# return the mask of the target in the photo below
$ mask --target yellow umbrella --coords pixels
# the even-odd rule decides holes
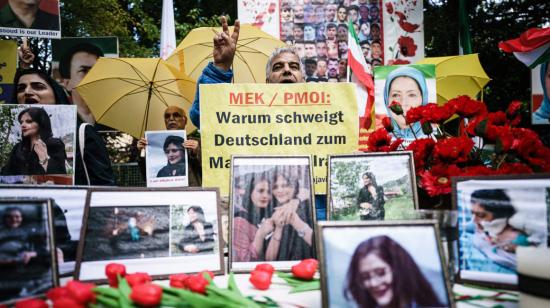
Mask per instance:
[[[234,82],[239,83],[261,83],[265,82],[266,76],[265,66],[268,58],[276,48],[285,46],[285,43],[274,37],[251,25],[244,24],[241,25],[235,57],[233,62]],[[166,61],[170,64],[184,70],[190,77],[196,80],[200,77],[202,71],[213,58],[213,38],[215,34],[222,31],[220,27],[202,27],[193,30],[187,35],[172,54]],[[228,27],[231,34],[233,31],[233,27]]]
[[[475,98],[476,96],[490,80],[479,62],[478,54],[468,54],[470,55],[440,57],[426,58],[415,63],[418,64],[436,64],[436,70],[437,104],[444,105],[447,101],[460,95],[467,95]]]
[[[170,68],[162,59],[154,58],[100,58],[77,87],[77,91],[87,103],[93,114],[98,122],[127,133],[137,138],[143,137],[145,130],[164,130],[164,111],[167,106],[178,106],[188,112],[193,101],[195,89],[195,82],[184,74]],[[195,128],[188,120],[186,128],[188,132]]]

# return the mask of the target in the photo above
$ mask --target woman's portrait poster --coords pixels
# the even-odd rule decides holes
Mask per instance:
[[[54,246],[49,201],[45,199],[28,200],[5,199],[0,201],[0,248],[0,303],[12,302],[18,299],[41,296],[51,288],[55,287],[58,283],[56,263],[56,255]]]
[[[164,131],[145,131],[145,137],[147,141],[146,152],[146,167],[147,187],[184,187],[188,186],[188,157],[186,149],[184,148],[183,143],[186,139],[186,132],[183,130],[168,130]]]
[[[488,284],[501,284],[510,286],[517,284],[517,277],[516,273],[517,261],[516,251],[518,247],[548,247],[548,211],[550,207],[550,179],[521,178],[505,179],[497,179],[486,177],[478,177],[474,179],[458,179],[456,185],[456,202],[459,214],[458,218],[459,238],[459,278],[464,281],[482,282]]]
[[[79,243],[75,278],[84,281],[105,282],[104,267],[112,262],[124,264],[129,272],[139,272],[146,268],[148,273],[154,277],[166,279],[169,274],[199,272],[207,268],[215,273],[222,273],[224,269],[219,236],[221,228],[219,216],[219,195],[217,189],[187,188],[181,191],[172,188],[142,189],[126,189],[108,190],[95,189],[90,191],[84,216],[83,232]]]
[[[382,222],[319,222],[321,263],[323,266],[321,270],[323,307],[452,307],[452,298],[450,294],[450,285],[447,281],[442,258],[438,235],[434,224],[426,221],[396,223]]]
[[[531,100],[531,123],[541,125],[546,124],[550,124],[550,77],[549,62],[545,62],[537,66],[531,70],[531,87],[532,91]]]
[[[373,153],[357,155],[338,155],[329,157],[329,203],[328,216],[330,220],[382,220],[403,219],[412,216],[418,206],[415,176],[411,152],[400,151],[388,153]]]
[[[314,224],[315,214],[313,204],[310,158],[302,156],[276,156],[254,157],[234,156],[232,160],[232,186],[230,200],[230,266],[232,270],[237,272],[250,271],[259,263],[268,262],[278,269],[288,269],[298,261],[316,256],[315,249]]]
[[[409,125],[405,124],[405,116],[409,109],[430,103],[437,102],[435,65],[431,64],[423,64],[419,65],[408,65],[386,66],[375,67],[374,71],[375,83],[375,120],[376,128],[382,128],[382,119],[387,116],[390,118],[394,128],[394,135],[405,140],[405,144],[412,142],[416,138],[426,137],[421,128],[420,122],[416,122]],[[394,101],[402,105],[403,115],[397,115],[390,110],[388,106]]]
[[[7,184],[49,184],[72,185],[74,181],[74,163],[75,147],[78,146],[75,141],[76,106],[64,105],[0,105],[0,183]]]
[[[59,272],[60,276],[70,276],[74,274],[75,265],[78,242],[79,241],[85,204],[87,195],[87,187],[83,186],[43,186],[19,185],[15,186],[11,185],[0,185],[0,196],[14,198],[40,198],[51,199],[53,218],[55,245],[57,249],[57,257]]]

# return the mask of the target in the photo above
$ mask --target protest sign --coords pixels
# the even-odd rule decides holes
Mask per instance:
[[[315,194],[325,194],[326,188],[327,154],[350,153],[357,149],[358,139],[358,118],[354,87],[350,84],[309,84],[230,84],[200,85],[201,107],[201,120],[203,187],[220,187],[221,195],[228,195],[230,166],[231,155],[239,154],[254,155],[312,155],[314,174]]]
[[[13,94],[13,81],[17,67],[17,45],[16,41],[12,40],[1,40],[0,45],[0,103],[9,103]]]

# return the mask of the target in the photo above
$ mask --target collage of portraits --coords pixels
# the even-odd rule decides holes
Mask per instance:
[[[281,7],[280,40],[295,47],[301,60],[305,64],[306,82],[347,82],[348,32],[349,25],[353,26],[359,40],[362,51],[366,61],[369,65],[376,66],[383,65],[383,43],[381,23],[381,1],[377,0],[342,1],[338,0],[282,0]]]

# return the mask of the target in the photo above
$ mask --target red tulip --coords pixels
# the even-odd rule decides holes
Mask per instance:
[[[314,276],[318,266],[318,261],[315,259],[305,259],[296,265],[292,266],[291,270],[294,276],[294,277],[305,280],[312,280]]]
[[[275,271],[274,267],[270,264],[267,263],[264,263],[256,265],[255,270],[256,271],[264,271],[270,273],[272,275],[274,272]]]
[[[202,274],[203,273],[198,273],[200,274],[193,275],[186,279],[185,284],[187,288],[188,289],[193,292],[197,293],[206,294],[206,286],[208,286],[209,282]]]
[[[215,276],[213,272],[212,271],[204,270],[199,273],[202,275],[205,273],[209,275],[211,279],[214,279]]]
[[[169,276],[170,286],[176,288],[180,288],[185,289],[186,287],[185,283],[186,281],[190,276],[185,274],[175,274]]]
[[[152,281],[152,279],[150,275],[146,273],[140,272],[136,272],[138,273],[128,274],[124,277],[128,283],[131,287],[142,284],[148,283]]]
[[[66,287],[69,292],[71,297],[78,302],[82,304],[87,304],[95,301],[95,293],[91,290],[96,286],[91,283],[85,283],[78,281],[71,280],[67,283]]]
[[[53,308],[86,308],[86,305],[84,305],[80,303],[71,297],[62,297],[53,301]]]
[[[255,270],[251,272],[251,274],[249,280],[255,288],[259,289],[260,290],[267,290],[270,286],[271,282],[272,274],[266,271],[260,270]]]
[[[143,306],[156,306],[161,303],[162,295],[162,289],[160,286],[150,283],[146,283],[144,284],[140,284],[133,287],[130,296],[131,300],[137,304]]]
[[[123,277],[126,275],[126,268],[123,264],[113,263],[109,263],[105,268],[105,273],[108,279],[110,287],[118,287],[118,276]]]
[[[382,124],[386,130],[386,131],[391,132],[393,132],[394,129],[391,120],[391,118],[386,116],[382,120]]]
[[[49,299],[53,301],[55,301],[60,298],[68,297],[71,295],[70,294],[69,290],[65,287],[56,287],[47,291],[46,296]]]
[[[48,308],[48,306],[46,302],[40,299],[32,298],[28,299],[26,299],[20,300],[15,303],[15,308]]]

